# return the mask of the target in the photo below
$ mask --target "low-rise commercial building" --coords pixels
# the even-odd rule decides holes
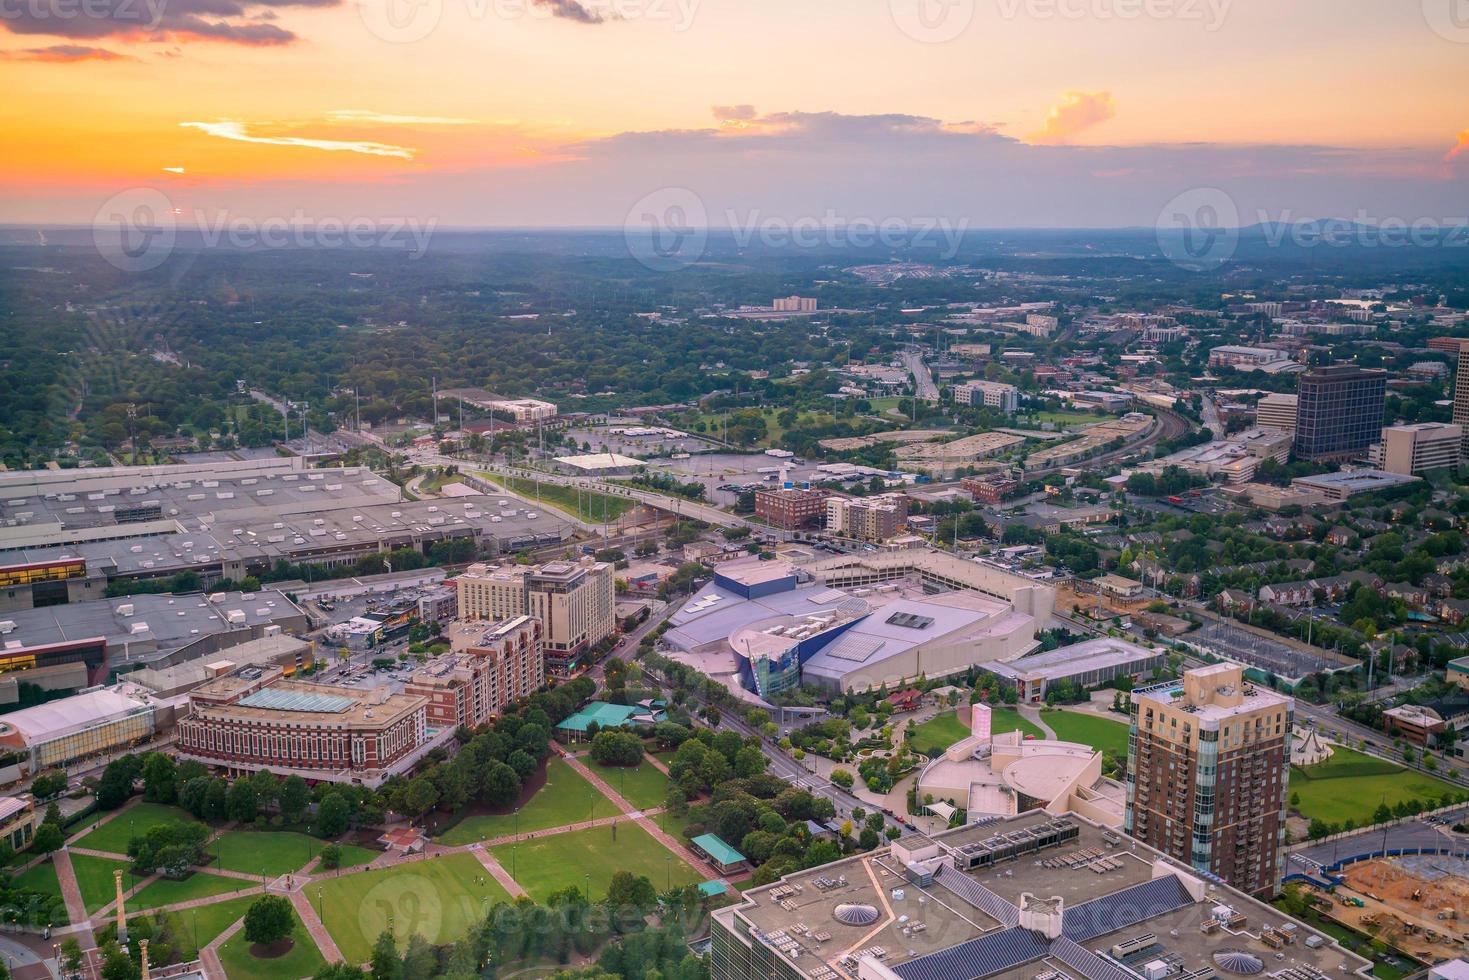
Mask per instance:
[[[1343,501],[1359,494],[1376,492],[1394,489],[1418,482],[1419,477],[1363,468],[1296,478],[1290,484],[1305,490],[1317,492],[1330,501]]]
[[[1013,684],[1021,701],[1043,702],[1052,684],[1069,683],[1086,688],[1096,687],[1121,677],[1142,678],[1166,663],[1166,656],[1160,651],[1123,640],[1107,637],[1102,637],[1031,655],[1012,661],[984,665],[984,671]]]
[[[968,406],[982,406],[996,408],[1008,414],[1013,414],[1019,407],[1018,389],[1013,385],[991,381],[977,380],[953,387],[953,398],[956,404]]]
[[[1290,359],[1283,351],[1273,348],[1232,345],[1225,345],[1211,348],[1208,362],[1211,367],[1229,366],[1244,370],[1252,370]]]
[[[32,773],[109,753],[148,741],[158,731],[169,727],[173,722],[175,705],[133,685],[123,684],[80,694],[12,712],[0,717],[0,746],[24,754],[24,769]]]
[[[832,495],[830,491],[818,488],[794,487],[775,488],[755,491],[755,516],[781,529],[794,530],[822,522],[826,515],[826,500]]]

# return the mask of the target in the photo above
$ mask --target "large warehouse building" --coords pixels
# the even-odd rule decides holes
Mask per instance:
[[[572,525],[557,516],[482,495],[439,501],[404,501],[400,488],[364,467],[307,468],[299,457],[166,466],[0,473],[0,611],[99,598],[116,581],[167,579],[180,572],[195,572],[205,587],[222,579],[238,581],[282,562],[346,566],[365,556],[400,548],[429,549],[436,541],[472,539],[482,552],[492,553],[556,543],[569,537]]]

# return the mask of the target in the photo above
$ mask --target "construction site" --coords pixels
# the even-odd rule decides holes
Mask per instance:
[[[1426,854],[1364,861],[1347,865],[1338,873],[1344,881],[1331,896],[1321,895],[1318,903],[1327,915],[1345,925],[1380,940],[1421,961],[1429,963],[1465,955],[1469,950],[1469,861],[1451,856]]]

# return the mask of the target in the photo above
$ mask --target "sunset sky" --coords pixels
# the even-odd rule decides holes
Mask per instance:
[[[247,215],[416,216],[448,225],[621,225],[634,201],[663,187],[691,188],[717,225],[731,215],[962,215],[976,226],[1149,225],[1167,198],[1195,186],[1225,187],[1248,223],[1259,213],[1444,219],[1469,214],[1469,18],[1453,21],[1448,0],[810,0],[88,0],[0,0],[0,68],[4,81],[0,222],[90,223],[105,200],[128,188],[155,187],[183,209]]]

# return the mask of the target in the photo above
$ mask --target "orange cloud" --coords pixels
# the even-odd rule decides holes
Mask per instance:
[[[46,47],[25,49],[0,53],[0,57],[10,60],[17,60],[56,63],[70,63],[84,61],[97,61],[136,60],[130,56],[118,53],[104,48],[79,45],[59,44]]]
[[[1049,111],[1042,129],[1030,137],[1032,142],[1048,144],[1065,144],[1079,134],[1115,116],[1117,107],[1109,91],[1085,92],[1073,90],[1064,93],[1063,101]]]
[[[1469,155],[1469,128],[1458,134],[1456,145],[1449,149],[1444,157],[1445,162],[1449,162],[1454,160],[1459,157]]]

